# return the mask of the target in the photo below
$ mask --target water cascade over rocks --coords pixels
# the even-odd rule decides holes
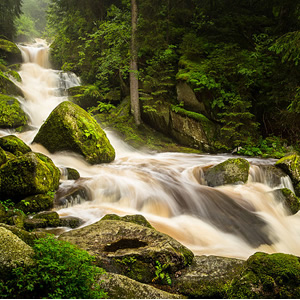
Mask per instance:
[[[77,180],[67,180],[65,176],[60,185],[58,205],[55,209],[61,217],[75,216],[84,221],[83,227],[96,222],[107,214],[116,214],[121,216],[135,214],[141,214],[158,230],[171,236],[193,251],[196,255],[218,255],[245,259],[257,251],[289,253],[300,256],[300,214],[291,215],[273,191],[279,188],[293,189],[291,181],[284,173],[272,173],[276,159],[247,159],[251,165],[247,182],[238,181],[233,184],[209,186],[206,181],[205,174],[207,169],[233,157],[228,155],[213,155],[174,153],[149,153],[136,150],[119,139],[113,132],[106,130],[107,135],[116,152],[116,159],[108,164],[90,165],[77,154],[66,152],[49,153],[46,149],[37,143],[31,144],[40,127],[55,107],[67,99],[66,88],[80,84],[78,78],[73,74],[52,70],[48,61],[48,47],[40,41],[37,45],[20,46],[24,61],[20,73],[23,82],[18,84],[24,94],[24,99],[20,99],[23,109],[29,116],[32,130],[17,135],[35,151],[40,152],[50,157],[60,169],[75,168],[80,174],[81,178]],[[70,191],[78,191],[76,201],[72,201],[67,197]],[[1,131],[0,135],[7,135],[13,132]]]

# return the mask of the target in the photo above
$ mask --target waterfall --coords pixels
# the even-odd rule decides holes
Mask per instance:
[[[229,185],[212,188],[206,185],[202,170],[233,157],[228,155],[205,155],[178,153],[148,153],[134,149],[118,138],[115,133],[107,130],[107,135],[116,150],[116,160],[109,164],[91,166],[76,154],[62,153],[51,154],[39,144],[31,145],[33,151],[41,152],[52,158],[55,164],[62,168],[71,167],[77,169],[82,177],[79,181],[62,180],[61,188],[70,189],[80,186],[88,191],[86,198],[66,207],[56,207],[57,212],[62,216],[75,216],[85,220],[84,226],[95,222],[108,213],[114,213],[119,215],[132,214],[143,214],[155,228],[173,237],[191,249],[195,254],[216,255],[245,258],[257,251],[290,253],[300,256],[300,220],[299,214],[289,216],[283,204],[274,195],[273,190],[279,187],[293,188],[289,178],[283,177],[278,182],[263,169],[261,165],[274,165],[275,159],[249,159],[251,168],[248,184]],[[23,54],[24,62],[20,71],[22,82],[19,86],[23,90],[25,97],[22,101],[23,107],[30,117],[33,130],[17,135],[30,145],[38,129],[50,113],[58,104],[66,99],[65,88],[81,84],[75,75],[52,70],[48,60],[48,47],[40,41],[36,45],[20,46]]]

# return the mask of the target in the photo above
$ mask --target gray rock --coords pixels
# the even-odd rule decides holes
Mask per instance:
[[[62,234],[59,239],[70,242],[87,251],[97,259],[98,265],[110,272],[121,274],[141,282],[150,283],[155,276],[155,266],[157,261],[168,266],[165,272],[173,273],[183,268],[191,263],[194,255],[190,250],[169,236],[148,227],[120,220],[101,220],[93,224],[79,229],[73,230]]]
[[[208,186],[219,186],[229,184],[235,184],[246,183],[248,179],[249,173],[250,165],[248,161],[242,158],[231,158],[219,164],[204,171],[204,176]]]
[[[176,273],[176,277],[172,281],[172,288],[173,288],[189,298],[215,298],[213,299],[221,298],[225,298],[225,285],[232,280],[235,276],[239,274],[244,263],[244,261],[242,260],[230,258],[214,256],[195,256],[192,264],[188,267]]]
[[[111,273],[105,273],[99,278],[99,282],[101,286],[107,294],[109,299],[180,299],[185,298],[181,295],[169,293],[161,290],[149,285],[138,282],[127,277],[122,275]]]
[[[33,249],[18,237],[9,230],[3,227],[0,227],[0,254],[1,252],[0,259],[0,277],[5,278],[7,272],[11,272],[12,269],[18,266],[29,266],[34,264],[33,257],[34,253]]]

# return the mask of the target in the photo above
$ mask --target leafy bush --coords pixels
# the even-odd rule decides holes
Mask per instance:
[[[78,249],[77,247],[67,242],[59,241],[52,236],[43,239],[37,240],[34,246],[36,264],[32,267],[26,268],[22,267],[18,267],[14,269],[10,277],[3,281],[0,280],[0,298],[51,298],[55,299],[60,298],[78,299],[79,298],[105,298],[106,295],[96,281],[98,275],[102,274],[103,270],[93,265],[95,258],[89,255],[86,251]]]

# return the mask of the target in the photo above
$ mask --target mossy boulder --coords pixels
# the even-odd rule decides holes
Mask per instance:
[[[92,255],[96,256],[97,264],[110,272],[121,274],[143,283],[150,283],[156,276],[155,272],[157,261],[162,265],[166,264],[166,272],[171,274],[185,267],[191,263],[194,255],[191,251],[181,244],[167,235],[159,232],[149,227],[122,220],[107,220],[103,219],[93,224],[82,228],[73,230],[62,234],[59,239],[70,242],[87,251]]]
[[[8,161],[0,167],[0,196],[6,199],[8,198],[18,202],[28,196],[39,194],[44,194],[50,191],[56,190],[58,188],[60,177],[60,171],[53,163],[51,159],[44,155],[39,153],[30,152]]]
[[[21,229],[15,226],[13,226],[6,224],[0,223],[0,227],[6,228],[6,229],[10,231],[17,236],[23,241],[30,246],[33,246],[36,240],[44,237],[48,234],[47,233],[41,232],[29,232],[23,229]]]
[[[12,269],[18,266],[30,266],[34,264],[33,257],[34,253],[33,249],[18,237],[9,230],[3,227],[0,227],[0,254],[1,252],[0,259],[0,278],[6,278],[10,273]]]
[[[84,221],[81,219],[77,217],[71,216],[68,216],[64,217],[60,217],[60,226],[64,227],[68,227],[73,229],[78,227],[84,224]]]
[[[300,196],[300,188],[298,191],[298,185],[300,185],[300,156],[296,154],[292,154],[294,155],[289,155],[284,157],[277,161],[275,165],[280,168],[287,174],[289,175],[292,181],[295,186],[295,191],[297,196]]]
[[[42,144],[46,148],[52,153],[60,151],[71,151],[79,154],[83,156],[87,162],[91,164],[108,163],[114,160],[115,156],[115,151],[99,124],[84,110],[77,105],[66,100],[55,108],[42,126],[35,137],[33,142]]]
[[[66,168],[67,175],[67,179],[70,180],[76,180],[80,178],[80,174],[76,169],[72,168]]]
[[[109,299],[182,299],[185,298],[181,295],[169,293],[149,285],[138,282],[127,277],[119,274],[109,273],[103,273],[99,278],[99,282],[102,289],[106,292]]]
[[[226,298],[226,285],[231,282],[232,279],[239,275],[242,267],[245,261],[238,259],[215,256],[206,256],[195,256],[191,265],[188,267],[180,271],[174,279],[172,279],[172,289],[178,290],[182,294],[190,298],[203,299],[201,298],[210,299],[215,299]]]
[[[21,210],[25,213],[35,213],[47,210],[53,208],[54,202],[54,196],[52,192],[47,192],[49,193],[43,194],[31,195],[21,200],[20,202],[16,203],[15,207]]]
[[[21,89],[12,81],[2,72],[0,70],[0,92],[1,94],[17,96],[23,96],[23,93]]]
[[[243,267],[242,272],[228,285],[227,294],[227,298],[251,299],[256,298],[266,299],[267,298],[287,298],[285,299],[294,298],[300,298],[300,258],[296,256],[282,253],[269,254],[258,252],[248,258],[248,259]]]
[[[13,97],[6,95],[1,95],[0,93],[0,128],[15,128],[22,127],[28,124],[28,118],[24,111],[22,109],[20,104],[18,100]]]
[[[28,153],[32,151],[30,147],[20,139],[14,135],[9,135],[0,138],[0,148],[1,148],[6,151],[9,152],[15,156],[20,156],[24,154]]]
[[[4,162],[5,164],[7,160],[7,156],[5,151],[0,147],[0,166],[4,164]]]
[[[141,215],[128,215],[121,217],[115,214],[107,214],[101,219],[102,221],[107,220],[117,220],[121,221],[128,222],[144,226],[149,228],[154,229],[151,224],[147,221],[145,217]]]
[[[250,166],[249,162],[245,159],[239,158],[231,158],[219,164],[204,171],[204,175],[208,186],[219,186],[229,184],[233,184],[246,183],[248,179]]]
[[[274,191],[275,197],[284,203],[285,206],[290,213],[291,214],[296,214],[300,209],[300,200],[290,189],[286,188],[281,188],[283,189],[278,189]]]
[[[4,39],[0,39],[0,56],[4,57],[9,63],[21,63],[22,61],[22,55],[20,50],[15,43],[12,42]]]

